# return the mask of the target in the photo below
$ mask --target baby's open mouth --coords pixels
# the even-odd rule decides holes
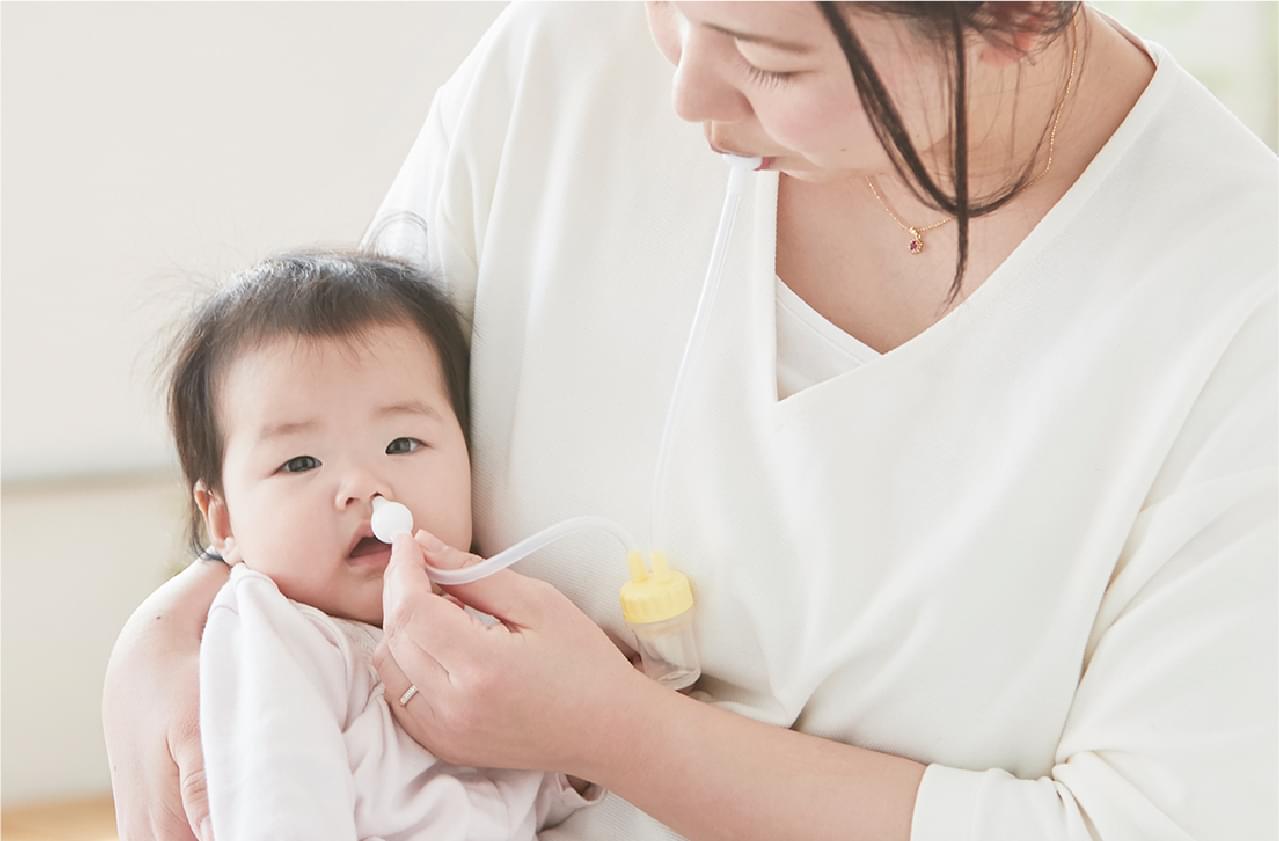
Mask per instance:
[[[349,554],[349,558],[356,558],[385,552],[390,547],[373,537],[365,537],[358,541]]]

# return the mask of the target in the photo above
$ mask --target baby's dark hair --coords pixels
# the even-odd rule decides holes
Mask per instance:
[[[420,269],[403,260],[355,251],[295,251],[271,257],[230,278],[226,286],[199,305],[177,335],[167,359],[167,406],[169,422],[188,490],[201,480],[212,490],[221,492],[225,440],[217,422],[217,389],[231,362],[243,351],[282,336],[317,339],[347,338],[357,343],[369,328],[388,325],[414,326],[437,351],[450,403],[469,445],[468,374],[467,342],[456,311],[443,289]],[[189,533],[191,548],[200,554],[207,540],[200,509],[191,503]]]

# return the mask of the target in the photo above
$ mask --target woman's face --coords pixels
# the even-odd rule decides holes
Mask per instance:
[[[703,124],[709,144],[715,149],[766,158],[765,166],[803,180],[821,181],[886,171],[891,165],[864,114],[843,52],[815,4],[794,2],[649,2],[648,22],[659,51],[674,65],[673,106],[682,119]],[[857,33],[921,151],[938,144],[945,136],[946,123],[938,85],[920,83],[922,79],[936,78],[932,54],[907,40],[907,30],[883,17],[858,16],[855,23]]]

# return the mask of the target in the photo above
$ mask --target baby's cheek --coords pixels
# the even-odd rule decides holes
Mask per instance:
[[[284,535],[272,534],[269,538],[259,541],[256,560],[249,565],[272,578],[285,596],[298,601],[314,605],[323,592],[322,582],[325,576],[320,575],[317,566],[335,551],[331,548],[324,550],[299,536],[294,540],[287,540]]]
[[[432,511],[432,516],[424,519],[420,522],[415,521],[415,529],[425,530],[436,536],[446,544],[466,552],[470,551],[472,539],[472,533],[469,517],[462,523],[457,513],[437,511]]]

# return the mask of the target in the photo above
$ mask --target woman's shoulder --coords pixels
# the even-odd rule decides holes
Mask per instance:
[[[549,52],[560,60],[556,63],[567,67],[584,60],[606,64],[637,47],[653,50],[649,37],[643,3],[626,3],[513,2],[506,7],[480,41],[477,49],[508,60],[535,60]]]
[[[1243,257],[1250,253],[1260,257],[1259,268],[1273,264],[1273,249],[1256,247],[1279,229],[1279,164],[1276,155],[1166,50],[1155,43],[1148,45],[1159,66],[1149,88],[1133,110],[1130,121],[1117,132],[1119,159],[1109,172],[1108,185],[1110,197],[1123,196],[1135,215],[1128,223],[1139,228],[1143,220],[1149,222],[1150,234],[1162,240],[1164,247],[1189,253],[1197,251]],[[1127,129],[1131,137],[1118,137]]]
[[[506,81],[512,96],[521,97],[556,94],[605,86],[613,79],[635,75],[638,66],[656,66],[660,59],[647,31],[642,3],[602,3],[514,2],[496,18],[446,85],[464,92],[479,84]]]
[[[1206,313],[1247,300],[1260,301],[1279,278],[1279,267],[1273,247],[1274,231],[1279,229],[1279,163],[1277,157],[1164,49],[1148,44],[1159,68],[1132,110],[1063,201],[1054,255],[1069,271],[1080,295],[1092,288],[1098,301],[1112,309],[1117,294],[1145,302],[1139,310],[1156,301],[1155,313],[1176,305]]]
[[[484,144],[486,134],[509,147],[512,132],[552,134],[582,133],[587,123],[596,132],[643,118],[644,111],[660,114],[668,109],[669,71],[648,35],[642,3],[518,3],[509,4],[438,94],[434,106],[442,112],[446,132],[461,134],[469,141]]]

